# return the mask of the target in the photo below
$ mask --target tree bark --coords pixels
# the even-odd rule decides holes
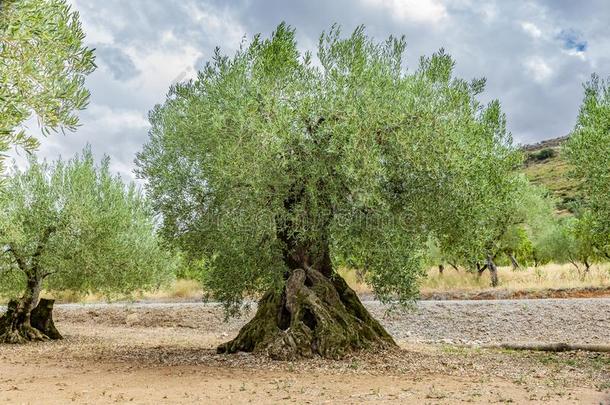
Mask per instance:
[[[513,266],[513,271],[519,270],[520,266],[518,262],[512,253],[509,253],[508,256],[511,262],[512,268]]]
[[[13,300],[9,302],[6,313],[0,319],[0,343],[25,343],[29,341],[40,341],[52,339],[42,331],[31,325],[32,311],[38,306],[43,279],[51,273],[43,273],[40,268],[40,260],[49,239],[56,229],[53,225],[44,230],[29,261],[25,259],[23,252],[18,252],[15,247],[9,245],[8,250],[13,256],[18,267],[26,275],[26,287],[23,296],[18,300]],[[52,323],[51,313],[52,309],[52,302],[49,308],[40,310],[36,320],[47,324],[49,318]],[[49,305],[47,300],[44,305]],[[44,311],[48,311],[47,315]]]
[[[585,269],[583,273],[583,278],[587,273],[588,275],[591,265],[586,258],[584,261]]]
[[[311,267],[292,270],[282,291],[268,291],[259,302],[257,312],[253,319],[242,328],[235,339],[219,346],[217,350],[220,353],[251,352],[268,354],[272,359],[287,360],[318,355],[327,358],[340,358],[351,352],[367,348],[375,349],[395,347],[396,343],[380,324],[370,315],[355,293],[339,275],[335,274],[330,277]]]
[[[569,260],[572,265],[574,266],[577,271],[578,274],[580,274],[580,268],[576,262],[577,261],[571,260]]]
[[[477,273],[478,277],[481,277],[483,273],[488,267],[488,266],[486,263],[484,266],[480,266],[480,265],[477,261],[476,265],[477,269]]]
[[[286,268],[282,291],[270,290],[260,299],[255,317],[242,328],[235,339],[219,346],[217,352],[222,353],[249,352],[264,353],[274,359],[287,360],[305,357],[319,356],[327,358],[340,358],[353,351],[369,348],[377,349],[395,347],[396,343],[380,324],[370,315],[355,293],[333,269],[330,254],[329,236],[324,230],[332,218],[331,214],[325,218],[319,219],[321,235],[313,241],[301,238],[293,232],[294,225],[290,219],[278,219],[277,237],[283,244],[283,258]],[[302,200],[305,191],[302,185],[294,185],[292,195],[284,200],[284,207],[288,213]],[[329,200],[326,204],[332,212],[332,205]]]
[[[34,309],[31,314],[31,325],[52,340],[58,340],[63,339],[63,337],[56,328],[53,319],[52,313],[55,300],[46,299],[42,298]]]
[[[498,286],[498,279],[497,268],[495,264],[491,255],[487,255],[487,261],[486,265],[489,270],[491,279],[491,286],[494,287]]]
[[[53,339],[61,339],[61,336],[55,328],[52,318],[53,301],[49,300],[41,300],[42,307],[38,305],[39,298],[41,287],[41,279],[38,277],[30,277],[28,280],[26,290],[21,299],[17,300],[11,300],[8,305],[6,313],[0,318],[0,343],[22,344],[32,341],[43,341]],[[46,332],[50,332],[49,336]]]

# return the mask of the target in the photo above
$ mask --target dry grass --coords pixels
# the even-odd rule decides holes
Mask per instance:
[[[134,293],[132,297],[127,297],[127,301],[146,300],[193,300],[202,298],[203,294],[202,286],[200,282],[194,280],[178,279],[171,284],[157,291],[143,291]],[[83,303],[90,303],[107,301],[104,297],[96,294],[81,294],[70,291],[64,291],[59,293],[47,294],[42,294],[46,297],[55,299],[59,303],[72,303],[76,302]],[[122,301],[126,299],[124,297],[118,299]]]
[[[527,290],[592,287],[599,287],[610,286],[610,263],[592,266],[588,274],[582,277],[571,264],[552,264],[513,271],[511,267],[499,267],[500,288],[511,290]],[[486,271],[483,276],[479,277],[462,269],[459,272],[448,266],[441,276],[436,267],[429,270],[426,277],[423,281],[420,290],[423,294],[456,291],[474,291],[488,289],[490,285],[489,273]],[[359,279],[355,271],[342,269],[340,272],[350,286],[359,293],[370,293],[371,289],[368,285]]]
[[[365,283],[358,275],[356,271],[350,269],[342,268],[339,270],[339,274],[344,278],[346,282],[356,293],[361,294],[367,294],[372,292],[370,286]]]
[[[177,280],[174,284],[170,289],[166,290],[170,298],[192,298],[203,294],[202,286],[200,282],[193,280],[186,280]]]
[[[77,292],[70,290],[63,290],[65,291],[53,292],[52,293],[43,291],[42,293],[42,297],[56,300],[59,303],[70,303],[81,302],[85,303],[90,302],[97,302],[105,300],[101,295],[95,294],[85,294]]]
[[[54,292],[43,291],[41,295],[43,298],[54,299],[58,303],[94,303],[116,301],[127,301],[150,300],[156,301],[175,300],[185,300],[189,301],[198,300],[203,297],[203,291],[201,283],[197,281],[181,279],[157,291],[139,291],[135,292],[129,297],[120,296],[115,299],[110,299],[99,294],[85,294],[69,290]],[[0,296],[0,305],[4,305],[8,302],[9,298]]]
[[[513,291],[597,287],[610,287],[610,263],[592,265],[590,272],[582,277],[571,264],[551,264],[534,268],[530,268],[513,271],[511,267],[499,267],[500,289]],[[489,274],[486,270],[483,276],[479,277],[462,269],[459,272],[447,265],[444,274],[440,275],[437,268],[431,268],[422,283],[420,290],[423,295],[456,291],[466,291],[471,292],[485,290],[490,288]],[[186,300],[190,301],[202,299],[204,293],[201,285],[198,281],[190,280],[177,280],[169,286],[154,292],[140,292],[131,297],[132,300]],[[65,291],[59,293],[43,294],[44,297],[56,299],[60,303],[89,303],[106,301],[102,296],[94,294],[81,294],[70,291]],[[357,276],[354,270],[340,269],[340,273],[351,287],[359,294],[371,294],[371,288]],[[7,301],[0,296],[0,304]]]
[[[203,294],[202,284],[198,281],[185,279],[178,279],[169,286],[155,293],[145,293],[143,298],[148,299],[177,299],[190,300],[202,298]]]
[[[593,265],[588,274],[583,277],[572,265],[549,264],[535,268],[529,268],[514,271],[511,267],[499,267],[500,288],[512,290],[523,290],[590,287],[610,286],[610,264]],[[432,269],[428,271],[428,276],[423,283],[421,289],[422,293],[456,290],[478,290],[490,287],[489,271],[479,278],[476,274],[468,273],[462,270],[458,272],[451,268],[446,268],[443,275],[438,274],[438,269]]]

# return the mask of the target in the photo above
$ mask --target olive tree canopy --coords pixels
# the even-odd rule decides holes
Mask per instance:
[[[514,149],[497,101],[484,106],[475,97],[483,90],[484,80],[467,81],[453,77],[454,61],[443,51],[421,59],[416,70],[407,71],[404,61],[405,39],[392,37],[380,43],[368,37],[362,26],[345,38],[336,26],[321,36],[316,56],[298,51],[294,30],[282,23],[267,40],[258,35],[229,58],[219,51],[194,80],[171,87],[165,104],[156,106],[150,113],[151,128],[149,141],[138,156],[139,174],[148,181],[147,189],[154,207],[163,217],[161,232],[192,256],[210,258],[204,278],[205,286],[231,310],[236,310],[245,295],[264,293],[257,314],[235,340],[220,347],[219,351],[266,351],[274,357],[287,358],[315,353],[325,356],[339,356],[350,350],[375,344],[393,344],[391,338],[369,314],[335,271],[337,261],[361,268],[379,298],[408,302],[418,292],[418,280],[422,274],[426,241],[432,232],[441,240],[462,240],[456,236],[466,230],[474,232],[475,211],[503,171],[496,168],[514,163]]]
[[[93,50],[83,46],[84,35],[77,12],[71,10],[64,0],[1,0],[0,5],[0,174],[2,174],[4,153],[13,145],[22,146],[29,150],[36,148],[38,142],[36,138],[25,133],[22,124],[33,115],[37,118],[43,133],[47,134],[53,130],[63,129],[74,130],[78,124],[77,110],[85,108],[88,102],[89,92],[84,86],[85,76],[95,69]]]
[[[573,166],[576,177],[580,179],[584,197],[584,202],[578,208],[579,227],[582,241],[593,248],[592,253],[600,258],[609,259],[610,255],[610,83],[593,74],[591,81],[585,84],[584,100],[581,106],[576,126],[571,134],[566,146],[568,157]]]

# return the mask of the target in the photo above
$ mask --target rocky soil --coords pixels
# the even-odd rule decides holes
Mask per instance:
[[[375,316],[379,316],[388,330],[396,339],[417,342],[439,342],[464,344],[518,342],[554,342],[604,344],[610,344],[610,299],[606,298],[591,299],[496,300],[488,301],[420,301],[413,311],[403,311],[383,317],[385,307],[375,302],[369,302],[368,306]]]
[[[463,301],[421,301],[406,309],[393,309],[374,300],[365,301],[365,305],[382,323],[396,340],[409,343],[484,344],[497,344],[509,342],[575,343],[610,344],[610,298],[583,299],[570,299]],[[101,323],[108,325],[178,327],[203,330],[216,335],[220,339],[234,335],[253,313],[254,305],[240,317],[225,321],[222,309],[215,304],[195,303],[137,303],[133,304],[93,304],[81,305],[69,304],[56,306],[56,319],[60,322]]]

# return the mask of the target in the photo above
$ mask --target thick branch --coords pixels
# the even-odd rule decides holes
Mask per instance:
[[[21,255],[17,253],[15,249],[11,246],[9,244],[9,248],[4,252],[10,252],[13,256],[18,266],[22,271],[27,273],[27,266],[25,261]]]
[[[453,263],[452,262],[448,262],[448,264],[458,272],[459,272],[459,268]]]
[[[43,234],[37,245],[36,249],[32,257],[32,264],[31,268],[33,272],[38,272],[39,262],[40,258],[45,249],[49,239],[56,230],[56,226],[48,226],[43,232]]]

